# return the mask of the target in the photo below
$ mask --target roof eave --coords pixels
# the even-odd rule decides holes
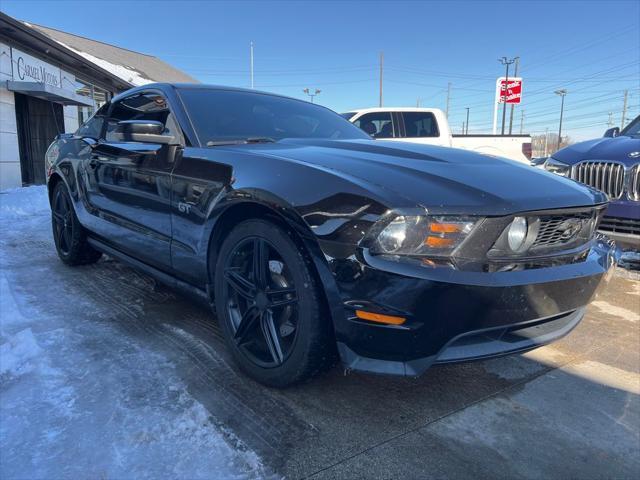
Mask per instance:
[[[55,63],[66,71],[82,78],[90,80],[100,87],[112,91],[122,91],[131,88],[132,84],[98,66],[54,40],[33,28],[5,14],[0,11],[0,40],[7,42],[18,42],[22,48],[41,55],[45,52],[50,62]]]

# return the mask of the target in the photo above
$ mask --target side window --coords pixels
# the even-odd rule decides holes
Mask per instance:
[[[96,139],[100,137],[101,132],[104,121],[105,116],[108,110],[108,104],[102,106],[99,110],[82,125],[78,129],[75,134],[76,136],[85,137],[90,137]]]
[[[391,113],[389,112],[373,112],[362,116],[355,121],[353,123],[374,138],[391,138],[395,137]]]
[[[165,128],[165,133],[174,135],[179,137],[182,133],[178,131],[177,123],[170,111],[167,102],[161,95],[154,92],[146,92],[127,97],[115,103],[107,120],[107,127],[105,136],[107,141],[119,141],[119,136],[115,132],[118,122],[125,120],[149,120],[158,121],[164,124]]]
[[[437,123],[433,113],[427,112],[402,112],[401,115],[402,115],[405,127],[406,137],[410,138],[417,137],[439,137],[439,132]]]

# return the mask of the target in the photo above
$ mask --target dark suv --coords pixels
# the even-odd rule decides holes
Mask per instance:
[[[544,166],[546,170],[565,176],[586,184],[607,194],[610,201],[607,211],[600,225],[600,230],[613,239],[624,250],[640,252],[640,116],[638,116],[626,127],[621,131],[618,127],[607,130],[603,138],[578,143],[560,150],[547,160]]]

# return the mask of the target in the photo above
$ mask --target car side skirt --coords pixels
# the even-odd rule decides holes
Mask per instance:
[[[147,274],[166,286],[173,288],[196,300],[205,306],[213,309],[212,297],[209,292],[182,281],[171,275],[153,267],[112,247],[106,243],[93,237],[89,237],[87,240],[92,247],[101,252],[117,259],[142,272]]]

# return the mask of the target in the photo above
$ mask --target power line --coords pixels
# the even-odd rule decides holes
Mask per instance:
[[[350,81],[330,82],[318,82],[317,85],[322,86],[331,85],[335,85],[354,84],[361,83],[372,82],[376,80],[375,78],[368,78],[370,79],[354,80]],[[257,87],[262,88],[278,88],[299,87],[303,87],[306,85],[302,83],[298,83],[294,84],[270,84],[265,85],[261,84],[258,84]]]

